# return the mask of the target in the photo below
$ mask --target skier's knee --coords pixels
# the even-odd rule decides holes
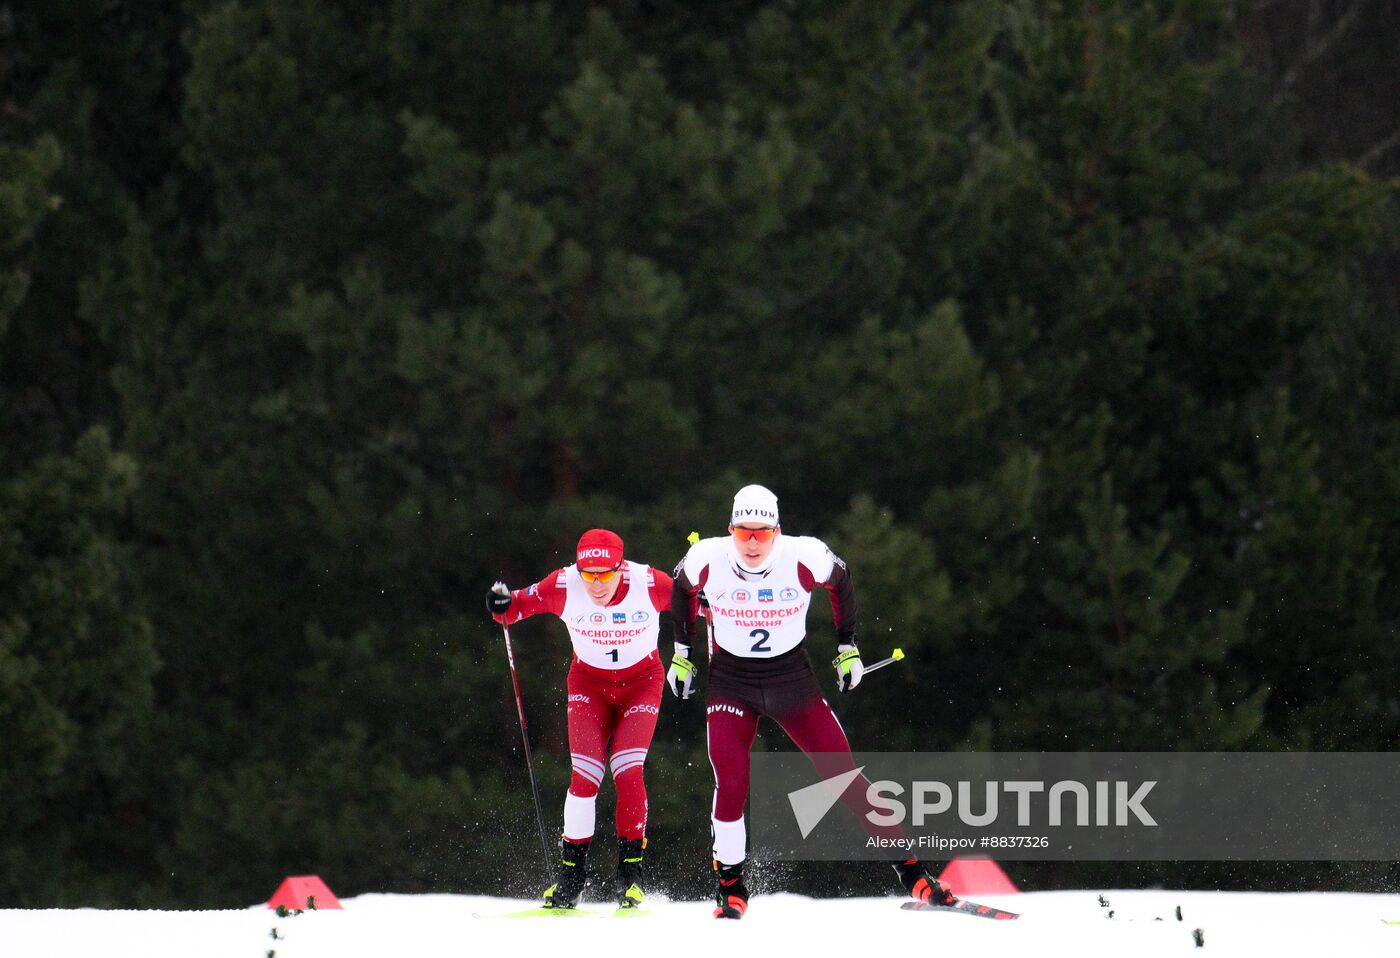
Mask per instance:
[[[600,792],[598,784],[579,774],[576,769],[571,778],[568,793],[578,798],[592,799]]]
[[[579,798],[592,798],[598,793],[603,771],[602,763],[588,756],[575,753],[571,756],[572,772],[569,793]]]
[[[624,775],[635,773],[641,776],[648,750],[644,748],[631,748],[618,751],[611,756],[610,763],[611,771],[615,782],[619,781]]]

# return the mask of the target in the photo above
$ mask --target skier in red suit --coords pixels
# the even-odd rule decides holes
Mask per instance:
[[[777,497],[762,485],[741,488],[734,500],[728,535],[696,542],[675,571],[672,604],[675,652],[667,679],[673,693],[684,699],[690,695],[695,668],[689,657],[702,596],[711,639],[706,705],[708,749],[716,780],[712,815],[714,867],[718,878],[716,917],[740,918],[747,908],[748,893],[742,879],[747,840],[743,811],[749,788],[749,758],[761,714],[773,718],[803,752],[827,754],[819,770],[824,778],[854,768],[846,735],[819,687],[804,646],[806,615],[814,588],[828,591],[833,608],[838,645],[835,666],[840,691],[856,688],[864,670],[856,644],[857,604],[847,565],[819,539],[781,534]],[[914,858],[893,863],[904,889],[922,902],[947,903],[952,894]],[[843,801],[858,813],[867,808],[861,777],[843,794]]]
[[[544,612],[562,619],[572,640],[573,656],[567,679],[569,742],[573,775],[565,799],[561,855],[557,881],[544,892],[546,908],[574,908],[585,883],[587,854],[595,831],[595,801],[604,772],[610,768],[617,794],[616,824],[619,846],[617,897],[620,907],[634,907],[644,899],[643,872],[647,800],[642,770],[659,715],[663,675],[657,648],[660,613],[669,609],[673,584],[670,576],[645,564],[624,560],[622,539],[610,530],[592,529],[578,541],[576,563],[553,572],[529,588],[512,592],[500,581],[488,592],[487,606],[495,620],[507,626]]]

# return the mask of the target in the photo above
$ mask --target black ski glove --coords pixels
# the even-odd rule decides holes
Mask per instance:
[[[504,616],[511,606],[512,596],[508,587],[503,582],[497,581],[488,592],[486,598],[486,604],[489,612],[494,616]]]

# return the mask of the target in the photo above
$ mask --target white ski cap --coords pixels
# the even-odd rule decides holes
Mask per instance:
[[[779,523],[778,501],[776,495],[764,486],[754,484],[746,486],[739,490],[734,499],[731,520],[732,525],[759,523],[777,527]]]

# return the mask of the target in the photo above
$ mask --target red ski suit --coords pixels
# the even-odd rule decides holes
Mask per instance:
[[[664,677],[652,630],[650,651],[638,661],[622,667],[609,668],[584,662],[575,651],[567,677],[568,707],[568,734],[572,768],[569,795],[590,800],[597,795],[606,768],[610,768],[617,793],[616,826],[618,837],[634,841],[644,837],[648,803],[642,770],[659,715]],[[570,579],[579,575],[575,566],[557,570],[529,588],[512,592],[512,603],[504,617],[496,616],[506,626],[544,612],[564,619]],[[646,590],[646,604],[656,613],[669,610],[673,585],[671,577],[661,571],[628,562],[617,590],[607,607],[595,607],[595,613],[624,606],[635,607],[641,597],[631,594],[636,589]],[[584,842],[592,838],[591,834],[569,834],[570,823],[566,814],[565,839]],[[575,644],[581,641],[577,624],[569,628]]]

